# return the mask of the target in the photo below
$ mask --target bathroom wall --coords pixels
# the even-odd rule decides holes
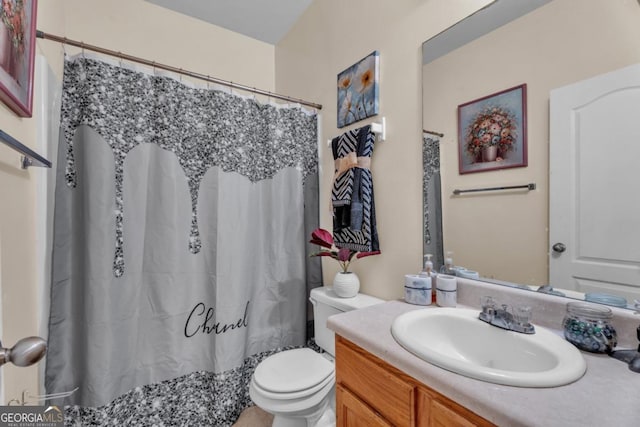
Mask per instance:
[[[19,167],[20,155],[0,143],[0,252],[2,256],[0,260],[0,312],[2,328],[0,336],[3,346],[12,347],[20,338],[38,334],[36,272],[35,256],[36,252],[35,229],[36,214],[35,209],[35,188],[36,178],[42,170],[34,168],[24,171]],[[4,399],[0,404],[5,404],[7,400],[19,397],[23,389],[27,389],[35,394],[38,390],[37,383],[38,372],[37,367],[21,368],[8,364],[0,368],[0,387],[4,386]],[[26,145],[32,148],[36,146],[37,99],[34,99],[34,118],[20,118],[0,102],[0,128]],[[57,2],[41,1],[38,8],[38,23],[46,26],[56,32],[61,32],[63,27],[63,13]],[[37,43],[36,54],[50,54],[54,51]]]
[[[605,2],[598,0],[556,0],[524,17],[428,65],[424,69],[430,108],[425,114],[425,127],[446,134],[440,143],[442,160],[445,250],[453,250],[455,263],[482,270],[488,266],[508,279],[510,267],[524,282],[543,283],[547,275],[548,179],[548,90],[556,87],[640,61],[638,16],[640,11],[636,0]],[[355,261],[352,268],[360,275],[362,291],[384,298],[402,297],[402,274],[419,270],[421,264],[422,208],[421,175],[422,71],[420,45],[426,40],[489,2],[405,1],[401,2],[324,0],[313,3],[290,33],[276,46],[276,87],[278,91],[322,103],[322,140],[330,139],[347,129],[367,123],[370,119],[342,129],[336,129],[336,74],[374,50],[379,50],[381,59],[380,114],[388,119],[388,141],[376,145],[372,167],[382,255]],[[460,176],[457,172],[457,105],[523,83],[528,83],[529,167]],[[466,200],[450,200],[453,188],[515,184],[535,182],[538,190],[524,195],[500,196],[500,201],[471,197]],[[333,168],[330,150],[322,143],[321,163],[325,173],[321,185],[321,225],[329,230],[332,226],[329,204],[330,172]],[[513,254],[521,254],[523,261],[508,265],[485,247],[489,239],[492,245],[513,248]],[[468,234],[470,222],[489,225],[490,236],[474,240]],[[323,259],[324,283],[329,285],[338,268],[333,260]],[[549,58],[542,63],[530,63],[530,56],[543,52]],[[538,15],[550,21],[542,28],[533,24]],[[482,76],[468,63],[484,63]],[[479,211],[487,217],[476,218]],[[456,210],[447,209],[457,202]],[[505,41],[515,42],[505,48]]]
[[[348,129],[366,124],[370,119],[339,130],[336,126],[336,75],[374,50],[380,51],[380,116],[385,116],[388,128],[386,141],[376,144],[372,164],[378,228],[382,255],[356,260],[352,269],[359,275],[362,291],[388,300],[403,296],[403,274],[420,271],[422,262],[422,135],[421,46],[423,42],[490,2],[469,0],[411,0],[397,1],[375,0],[320,0],[313,3],[289,33],[276,47],[276,91],[322,103],[322,124],[321,165],[323,173],[321,184],[321,227],[331,230],[332,224],[329,202],[333,160],[325,141]],[[338,268],[336,261],[323,259],[324,284],[330,284]]]
[[[275,81],[274,46],[172,11],[141,0],[131,1],[125,0],[89,2],[81,0],[65,0],[65,36],[92,44],[211,76],[269,90],[274,89]]]
[[[80,0],[40,0],[36,27],[43,31],[224,79],[273,91],[275,86],[274,46],[241,35],[168,10],[141,0],[84,1]],[[11,346],[20,338],[38,333],[36,258],[37,245],[44,244],[35,240],[36,202],[35,178],[41,170],[31,169],[24,171],[18,167],[20,155],[1,144],[0,152],[0,269],[2,330],[0,336],[3,344]],[[36,395],[38,388],[37,367],[20,368],[5,364],[1,371],[0,381],[4,382],[4,402],[18,397],[25,388]],[[36,145],[36,125],[38,118],[20,119],[2,104],[0,108],[0,128],[33,149]],[[44,55],[50,66],[58,76],[62,77],[63,49],[60,44],[45,40],[37,40],[37,53]],[[78,49],[66,47],[66,53],[78,53]]]
[[[527,284],[548,284],[548,252],[549,93],[552,89],[640,62],[640,8],[636,0],[556,0],[428,64],[423,67],[425,126],[447,134],[441,146],[445,248],[452,248],[457,263],[479,271],[485,276]],[[457,106],[470,101],[523,83],[527,84],[528,167],[462,175],[458,174]],[[454,189],[526,184],[530,182],[538,184],[534,192],[494,193],[490,196],[450,197]]]

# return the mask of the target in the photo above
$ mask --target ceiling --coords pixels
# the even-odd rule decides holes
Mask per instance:
[[[277,44],[286,34],[297,20],[314,0],[146,0],[146,1],[213,24],[273,45]]]
[[[525,2],[515,2],[511,0],[495,0],[486,6],[423,43],[423,64],[426,64],[498,28],[528,13],[548,3],[552,0],[529,0]]]

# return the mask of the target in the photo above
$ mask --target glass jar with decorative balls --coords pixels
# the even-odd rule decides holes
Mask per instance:
[[[580,349],[595,353],[609,353],[617,344],[617,336],[616,331],[611,322],[613,315],[611,309],[603,306],[579,302],[569,302],[567,305],[567,312],[563,321],[564,335],[566,340],[570,342]]]

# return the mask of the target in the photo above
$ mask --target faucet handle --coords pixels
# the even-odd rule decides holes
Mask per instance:
[[[517,305],[513,311],[514,319],[519,325],[526,326],[530,324],[531,319],[532,315],[532,311],[530,306],[522,305]]]
[[[481,306],[483,311],[487,311],[485,310],[490,309],[496,310],[497,303],[493,297],[489,296],[483,296],[481,300]]]
[[[508,304],[501,304],[501,309],[498,310],[499,314],[500,318],[501,317],[510,325],[514,322],[515,318],[514,310],[512,306]]]

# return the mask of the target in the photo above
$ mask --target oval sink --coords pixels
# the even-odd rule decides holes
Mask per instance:
[[[579,349],[552,332],[536,325],[536,334],[529,335],[506,330],[490,325],[478,319],[479,311],[460,308],[434,308],[407,312],[397,317],[392,324],[391,331],[394,338],[402,347],[424,360],[440,367],[462,375],[492,383],[523,387],[555,387],[573,382],[580,378],[586,370],[586,363]]]

